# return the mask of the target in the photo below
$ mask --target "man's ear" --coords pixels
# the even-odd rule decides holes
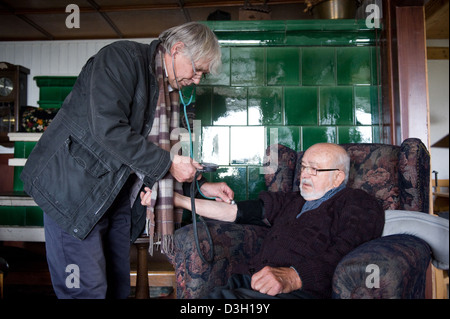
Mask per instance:
[[[338,187],[339,186],[344,182],[345,178],[345,173],[341,170],[337,171],[335,172],[337,172],[334,177],[333,184],[334,187]]]
[[[177,42],[173,45],[171,49],[170,54],[172,56],[178,52],[182,52],[184,48],[184,46],[185,46],[183,42],[179,41],[180,42]]]

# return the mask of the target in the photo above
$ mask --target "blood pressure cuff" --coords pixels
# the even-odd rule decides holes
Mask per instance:
[[[238,207],[235,223],[242,224],[248,224],[262,226],[267,226],[265,227],[271,226],[265,217],[264,205],[262,200],[256,199],[258,200],[249,200],[237,202],[237,209]]]

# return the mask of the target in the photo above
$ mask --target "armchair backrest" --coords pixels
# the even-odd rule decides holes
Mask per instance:
[[[386,144],[368,143],[357,143],[341,144],[347,151],[351,159],[351,165],[350,174],[347,186],[364,190],[377,198],[385,209],[398,210],[409,210],[429,213],[430,173],[430,154],[420,139],[410,138],[403,141],[400,146]],[[265,175],[267,189],[271,191],[283,191],[298,190],[301,160],[304,152],[298,152],[279,144],[269,147],[266,151],[265,165],[270,165],[270,149],[276,149],[278,153],[278,162],[276,170]]]

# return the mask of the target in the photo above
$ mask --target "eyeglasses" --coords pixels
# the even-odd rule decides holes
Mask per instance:
[[[197,73],[194,62],[191,56],[190,58],[193,70],[193,74],[195,74],[191,77],[193,78],[197,78],[201,77],[201,73],[199,76]]]
[[[317,174],[317,172],[330,171],[334,171],[341,170],[336,168],[330,169],[320,169],[308,166],[301,165],[301,172],[302,172],[306,171],[309,175],[314,176],[318,175]]]
[[[204,80],[206,77],[206,73],[202,71],[198,71],[198,73],[195,67],[194,61],[193,61],[192,57],[190,57],[192,65],[193,70],[193,74],[192,79],[200,79],[202,76]]]

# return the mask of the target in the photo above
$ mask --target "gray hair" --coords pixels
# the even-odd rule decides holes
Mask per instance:
[[[185,46],[182,51],[187,51],[186,53],[193,59],[194,63],[202,60],[208,62],[209,62],[209,72],[213,74],[218,74],[221,66],[221,50],[216,36],[207,25],[196,22],[190,22],[182,25],[176,26],[164,31],[159,35],[159,39],[167,52],[170,52],[171,48],[178,42],[182,42]],[[184,54],[186,52],[180,52]]]
[[[343,152],[336,152],[335,158],[336,162],[335,161],[336,166],[342,170],[344,172],[345,176],[343,183],[345,186],[347,183],[349,178],[350,168],[350,157],[346,151],[342,146],[338,147],[342,148]]]

